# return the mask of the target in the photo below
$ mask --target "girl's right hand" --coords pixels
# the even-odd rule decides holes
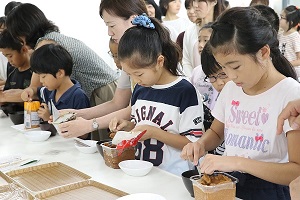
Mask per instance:
[[[198,141],[191,143],[193,142],[186,144],[182,150],[181,155],[181,157],[182,159],[191,161],[196,166],[197,166],[200,158],[205,155],[205,149],[204,144],[200,141],[198,139]]]
[[[114,118],[110,121],[109,126],[109,128],[111,132],[116,132],[121,130],[128,131],[132,130],[134,127],[133,123],[129,121],[121,119]]]
[[[24,89],[22,93],[21,92],[21,97],[23,101],[32,101],[33,95],[34,97],[34,92],[32,88],[28,87],[29,88]]]

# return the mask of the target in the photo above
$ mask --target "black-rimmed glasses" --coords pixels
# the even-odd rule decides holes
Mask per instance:
[[[106,52],[113,58],[116,58],[117,60],[118,56],[117,54],[114,54],[110,51]]]
[[[280,16],[280,19],[282,19],[286,20],[286,18],[282,16]]]
[[[204,79],[205,82],[212,83],[216,82],[218,78],[221,79],[225,79],[229,77],[223,72],[220,73],[215,76],[206,76]]]

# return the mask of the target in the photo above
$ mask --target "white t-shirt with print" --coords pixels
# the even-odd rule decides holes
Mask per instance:
[[[297,60],[297,56],[296,53],[300,52],[300,35],[298,32],[294,32],[288,35],[283,35],[283,33],[280,33],[278,34],[279,46],[281,53],[285,56],[288,61],[292,61]],[[300,76],[300,66],[294,66],[296,71],[298,75],[299,78]]]
[[[136,126],[143,125],[148,125],[156,127],[169,132],[170,133],[184,136],[193,142],[200,138],[204,132],[203,121],[203,105],[200,93],[196,90],[192,84],[182,77],[178,77],[177,80],[165,85],[155,85],[151,87],[143,87],[139,85],[136,86],[132,95],[131,104],[132,108],[131,115],[132,119],[136,124]],[[180,158],[181,149],[177,149],[152,138],[147,140],[138,142],[136,159],[146,160],[151,162],[156,166],[177,175],[181,175],[181,173],[192,168],[193,166],[190,162]]]
[[[299,98],[300,90],[300,84],[292,78],[285,78],[270,89],[262,94],[251,96],[244,93],[241,87],[239,87],[231,81],[228,82],[220,93],[218,100],[212,113],[214,117],[225,124],[224,136],[226,149],[224,155],[231,156],[236,156],[254,159],[260,161],[281,163],[288,162],[288,151],[286,134],[276,135],[277,118],[279,114],[287,104],[288,102]],[[291,129],[287,121],[284,123],[284,131],[285,133]]]

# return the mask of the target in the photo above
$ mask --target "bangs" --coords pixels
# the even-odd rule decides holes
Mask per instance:
[[[232,42],[228,42],[224,44],[216,47],[212,47],[211,45],[211,50],[213,55],[218,54],[222,54],[226,56],[231,54],[235,54],[237,53],[237,49],[234,43]]]
[[[146,56],[144,56],[138,52],[134,52],[130,58],[121,59],[120,62],[126,62],[130,67],[131,68],[137,69],[142,68],[151,68],[156,65],[156,63],[157,59],[153,60],[153,59]]]

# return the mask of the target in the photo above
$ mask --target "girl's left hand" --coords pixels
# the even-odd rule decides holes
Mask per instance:
[[[236,168],[236,164],[238,161],[238,157],[232,156],[220,156],[211,154],[207,154],[204,158],[204,159],[200,164],[201,173],[212,174],[215,170],[226,172],[230,172],[240,170]]]

